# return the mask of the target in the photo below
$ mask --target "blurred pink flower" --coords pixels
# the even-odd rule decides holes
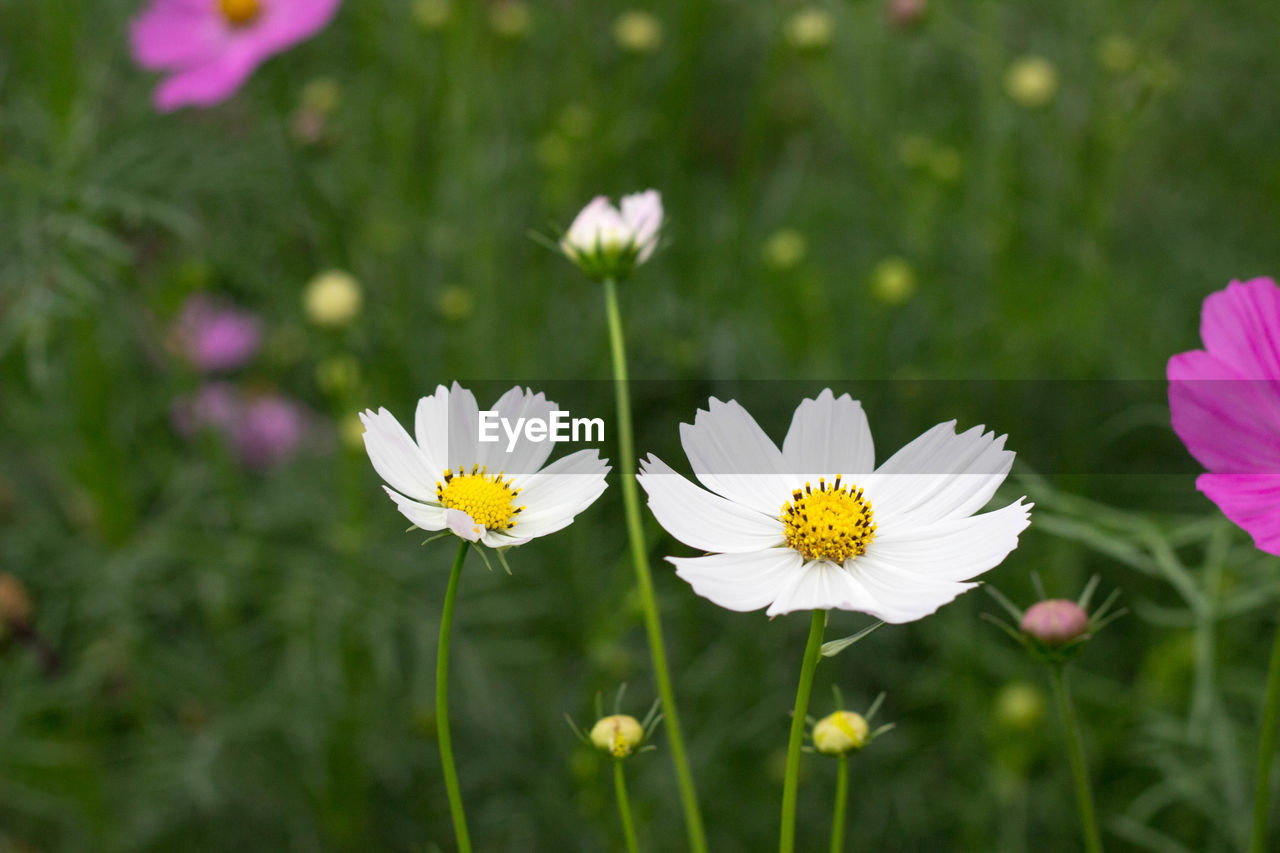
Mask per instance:
[[[247,398],[240,417],[233,430],[232,439],[242,464],[252,468],[266,468],[287,460],[298,450],[307,432],[309,416],[299,403],[276,394],[266,394]]]
[[[230,442],[238,459],[245,467],[257,469],[268,468],[288,460],[307,442],[316,437],[316,426],[312,414],[300,403],[273,392],[247,392],[227,382],[206,383],[196,393],[177,399],[172,407],[172,418],[175,429],[184,437],[191,437],[203,429],[211,429]]]
[[[1271,278],[1258,278],[1242,283],[1233,281],[1226,289],[1207,296],[1201,314],[1201,335],[1205,349],[1180,353],[1169,360],[1167,368],[1172,427],[1189,451],[1209,472],[1198,476],[1196,487],[1214,502],[1230,520],[1251,534],[1258,549],[1280,556],[1280,289]]]
[[[171,74],[156,90],[152,99],[158,110],[167,112],[183,106],[209,107],[230,97],[265,59],[320,32],[332,18],[341,0],[153,0],[130,25],[133,57],[142,68]]]
[[[189,298],[184,305],[172,330],[172,344],[199,370],[208,372],[234,369],[244,364],[258,352],[262,336],[261,325],[257,317],[250,312],[227,307],[206,296],[197,294]]]

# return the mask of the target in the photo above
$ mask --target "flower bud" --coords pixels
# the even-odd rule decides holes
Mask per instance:
[[[1048,646],[1061,646],[1083,637],[1090,630],[1090,620],[1088,614],[1074,601],[1063,599],[1048,599],[1032,605],[1023,616],[1020,626],[1022,632]]]
[[[304,308],[309,319],[318,326],[339,327],[347,325],[359,314],[363,299],[361,288],[357,280],[347,272],[332,270],[318,275],[308,284],[304,293]]]
[[[590,733],[590,739],[593,745],[619,759],[629,756],[640,744],[644,737],[644,730],[636,719],[628,715],[611,715],[601,719],[595,724]]]
[[[995,698],[995,719],[1004,728],[1017,731],[1029,730],[1039,723],[1044,715],[1045,701],[1041,690],[1034,685],[1024,682],[1012,682],[1001,688]]]
[[[661,45],[663,35],[661,22],[653,15],[640,9],[622,13],[614,22],[613,33],[615,41],[622,49],[635,54],[647,54],[656,51]]]
[[[790,270],[800,265],[806,257],[808,248],[807,240],[804,234],[794,228],[783,228],[776,231],[766,239],[762,248],[762,259],[769,268],[780,271]]]
[[[903,258],[894,256],[886,258],[879,262],[873,270],[871,278],[871,288],[873,296],[882,303],[890,305],[902,304],[911,299],[916,290],[917,284],[916,274],[910,263]]]
[[[822,753],[830,755],[841,755],[861,749],[868,742],[869,726],[865,719],[857,713],[846,711],[837,711],[817,722],[814,727],[812,737],[815,748]]]
[[[29,623],[32,611],[32,603],[30,597],[22,583],[15,577],[7,573],[0,573],[0,623],[15,628],[25,628]]]
[[[926,0],[889,0],[887,11],[888,18],[891,24],[897,27],[906,28],[918,23],[927,11]]]
[[[830,13],[819,7],[806,7],[794,13],[784,24],[784,34],[787,41],[793,49],[802,52],[817,52],[827,47],[831,42],[834,29],[834,22]]]
[[[1058,88],[1058,74],[1055,66],[1046,59],[1038,56],[1027,56],[1018,59],[1008,67],[1004,79],[1005,89],[1010,98],[1023,107],[1034,108],[1041,107],[1053,100]]]
[[[578,214],[560,242],[561,251],[591,278],[620,280],[627,277],[636,266],[645,262],[656,248],[664,214],[660,195],[655,189],[622,197],[620,206],[616,207],[604,196],[597,196]]]
[[[531,14],[529,6],[521,0],[499,0],[489,8],[489,24],[494,34],[501,38],[513,41],[523,38],[528,32],[531,22]]]
[[[416,23],[424,30],[432,31],[441,29],[448,23],[452,13],[452,6],[450,0],[414,0],[411,9],[412,15]]]

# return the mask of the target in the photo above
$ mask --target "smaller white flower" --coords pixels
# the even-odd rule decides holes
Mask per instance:
[[[919,620],[976,585],[971,579],[999,564],[1018,545],[1018,536],[1029,522],[1030,505],[1020,500],[987,513],[974,514],[988,503],[1009,471],[1015,455],[1003,448],[1005,439],[977,427],[957,434],[954,421],[936,425],[876,467],[871,432],[859,402],[827,391],[800,403],[780,450],[740,404],[710,399],[709,411],[698,411],[693,424],[681,424],[681,440],[701,489],[652,455],[642,461],[638,477],[657,521],[675,538],[706,556],[667,558],[697,594],[725,608],[742,612],[766,608],[770,617],[799,610],[836,609],[862,611],[892,624]]]
[[[560,241],[561,250],[589,276],[595,279],[613,278],[619,280],[626,278],[636,266],[648,260],[656,248],[663,219],[663,210],[660,193],[651,189],[622,197],[620,207],[615,207],[606,196],[598,196],[582,209]]]
[[[480,442],[479,408],[473,393],[455,382],[450,389],[438,385],[435,393],[418,401],[415,422],[416,442],[385,408],[361,413],[365,445],[375,470],[387,484],[384,488],[403,515],[422,531],[450,531],[461,538],[497,549],[519,545],[564,528],[604,492],[609,465],[595,449],[577,451],[546,466],[553,443],[529,441],[522,432],[509,450],[506,436],[495,442]],[[493,405],[500,422],[517,423],[519,418],[547,418],[559,407],[540,393],[514,386]]]

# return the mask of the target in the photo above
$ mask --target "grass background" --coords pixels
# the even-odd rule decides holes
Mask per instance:
[[[452,849],[434,738],[432,665],[450,549],[406,534],[362,452],[341,440],[343,416],[381,404],[405,418],[418,396],[456,377],[495,394],[514,382],[552,388],[572,410],[611,412],[601,294],[527,234],[566,224],[591,195],[659,187],[668,209],[667,244],[622,291],[639,407],[639,445],[684,468],[674,428],[712,393],[739,396],[777,438],[799,398],[826,386],[886,402],[870,411],[881,454],[953,415],[1009,432],[1022,476],[1008,488],[1039,503],[1023,545],[987,579],[1027,603],[1034,569],[1055,595],[1074,595],[1094,571],[1134,610],[1095,642],[1073,671],[1107,842],[1114,849],[1218,851],[1241,846],[1271,612],[1280,598],[1272,564],[1192,490],[1195,469],[1168,430],[1160,381],[1169,355],[1195,346],[1200,299],[1227,282],[1280,269],[1279,11],[1267,2],[935,2],[915,28],[892,27],[880,2],[829,3],[831,43],[801,52],[784,35],[795,4],[658,0],[649,7],[665,33],[655,53],[629,54],[612,36],[621,7],[565,1],[530,4],[525,32],[501,31],[512,6],[455,3],[444,25],[425,28],[405,2],[349,1],[321,36],[271,61],[225,106],[159,117],[147,104],[154,78],[132,66],[125,33],[136,3],[0,0],[0,568],[22,579],[36,601],[35,624],[65,661],[52,679],[15,643],[0,654],[0,850]],[[654,695],[624,548],[619,493],[614,489],[566,532],[515,551],[511,578],[468,565],[454,641],[454,738],[474,835],[481,850],[602,850],[619,846],[605,761],[576,745],[561,716],[587,723],[594,694],[630,682],[629,703],[641,712]],[[998,611],[980,591],[911,626],[886,628],[819,668],[813,712],[826,713],[833,682],[856,709],[884,690],[895,731],[854,760],[849,843],[854,849],[1077,850],[1069,774],[1043,673],[978,615]],[[656,558],[683,550],[648,522],[684,723],[715,851],[761,850],[773,843],[786,732],[806,620],[727,613],[692,595]],[[170,426],[171,402],[200,380],[165,348],[166,329],[185,297],[204,290],[259,312],[270,330],[264,353],[236,381],[298,396],[328,425],[329,439],[270,472],[245,472],[217,440],[185,441]],[[651,850],[679,850],[684,838],[662,735],[657,749],[628,763],[642,841]],[[365,287],[365,312],[343,331],[316,329],[301,312],[302,287],[319,270],[347,268]],[[801,849],[824,845],[835,768],[807,757],[800,805]],[[1029,109],[1005,91],[1009,64],[1032,53],[1056,66],[1060,86],[1050,103]],[[315,143],[292,131],[305,86],[323,78],[342,95]],[[909,263],[918,287],[906,301],[885,300],[875,270],[893,256]],[[1129,63],[1099,60],[1115,36],[1131,45]],[[804,252],[778,252],[779,228],[802,235]],[[349,383],[324,380],[335,358],[357,369]],[[834,616],[831,637],[867,624],[848,612]],[[1086,380],[1073,394],[1050,379]]]

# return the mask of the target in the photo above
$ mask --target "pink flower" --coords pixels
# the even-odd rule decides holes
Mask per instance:
[[[171,73],[154,93],[155,108],[166,112],[185,106],[208,107],[230,97],[266,58],[316,34],[329,23],[341,0],[151,0],[150,4],[131,24],[131,41],[135,61],[145,69]]]
[[[1218,505],[1225,515],[1252,536],[1258,549],[1280,556],[1280,288],[1268,277],[1243,282],[1232,282],[1228,287],[1207,297],[1202,308],[1201,335],[1205,348],[1176,355],[1168,361],[1169,397],[1173,428],[1193,456],[1210,471],[1197,478],[1197,488]]]
[[[207,372],[229,370],[242,366],[258,352],[262,337],[261,324],[256,316],[246,311],[228,307],[206,296],[197,294],[186,301],[171,331],[172,344],[197,369]]]
[[[246,392],[227,382],[213,382],[175,401],[171,413],[174,426],[178,433],[189,439],[205,428],[214,431],[230,443],[239,462],[247,468],[265,469],[287,461],[306,443],[316,444],[316,424],[313,414],[300,403],[276,393]]]

